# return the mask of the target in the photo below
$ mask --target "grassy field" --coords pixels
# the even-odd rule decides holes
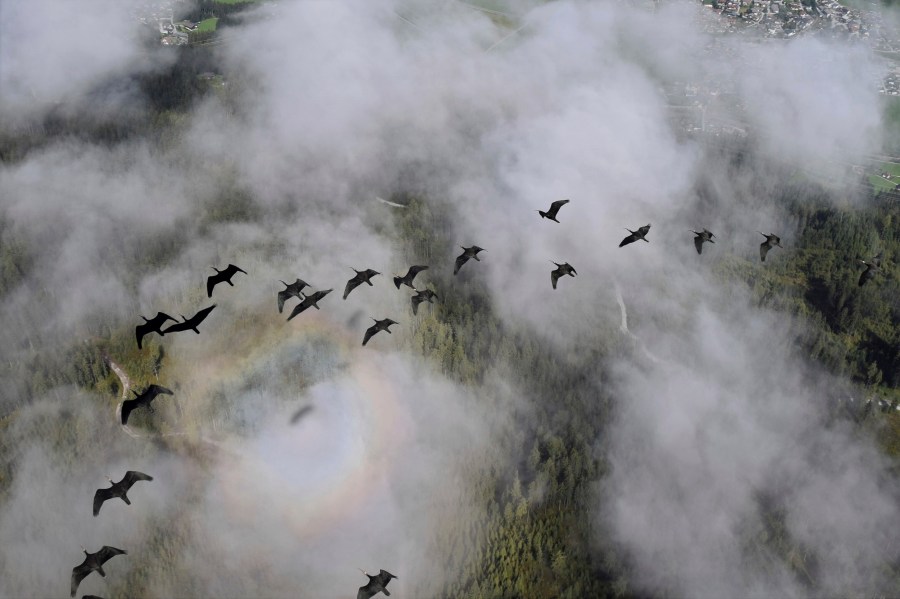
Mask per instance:
[[[212,32],[216,30],[218,19],[217,17],[213,17],[199,22],[197,27],[196,32],[200,33],[205,32]]]
[[[878,163],[873,167],[876,173],[884,172],[888,173],[894,177],[891,181],[880,176],[880,174],[873,174],[869,176],[869,181],[877,191],[885,191],[893,189],[900,181],[900,164],[892,163]]]

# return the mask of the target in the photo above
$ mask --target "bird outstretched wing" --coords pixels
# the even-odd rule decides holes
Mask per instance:
[[[377,325],[373,325],[366,330],[362,344],[364,347],[370,339],[377,333],[379,329]]]
[[[214,287],[220,282],[225,279],[221,276],[225,273],[215,273],[217,274],[211,275],[207,278],[207,283],[206,287],[207,289],[208,297],[211,298]]]
[[[551,281],[553,289],[557,289],[557,282],[560,276],[561,276],[560,270],[559,268],[552,271],[551,272]]]
[[[301,303],[297,304],[294,308],[290,314],[287,319],[289,321],[307,309],[312,303],[307,301],[308,298],[305,298]]]
[[[101,565],[116,555],[120,555],[127,554],[127,552],[123,550],[110,546],[103,546],[98,553],[98,558]]]
[[[279,314],[283,312],[283,308],[285,301],[294,295],[294,294],[287,290],[278,292],[277,297],[277,302]]]
[[[135,482],[140,481],[152,481],[153,477],[141,472],[137,471],[127,471],[124,477],[121,482],[125,485],[126,490],[131,488]]]
[[[769,242],[767,241],[760,244],[760,258],[763,263],[770,248]]]
[[[136,326],[135,329],[136,339],[138,348],[142,350],[142,339],[147,333],[152,331],[153,327],[148,323],[144,323]]]
[[[360,274],[348,280],[344,290],[343,299],[346,300],[350,292],[361,284],[364,280]]]
[[[411,302],[414,315],[417,314],[418,305],[426,299],[422,296],[417,294],[411,297]]]
[[[699,235],[698,235],[694,237],[694,244],[698,254],[702,254],[703,238]]]
[[[93,570],[84,563],[73,568],[71,582],[71,597],[75,596],[77,589],[81,581]]]
[[[147,397],[147,402],[151,401],[156,397],[161,394],[174,395],[173,391],[167,388],[160,385],[151,384],[143,394]]]
[[[620,242],[619,247],[622,247],[631,243],[635,242],[638,238],[636,234],[633,233],[626,237]]]
[[[122,402],[121,413],[121,424],[126,425],[131,412],[137,407],[143,403],[136,399],[131,400]]]
[[[465,253],[456,258],[454,271],[453,274],[456,275],[462,266],[469,260],[469,256]]]
[[[110,499],[113,495],[111,489],[98,489],[95,493],[93,504],[93,515],[94,517],[98,516],[100,510],[102,505],[106,500]]]
[[[551,217],[555,218],[558,212],[563,205],[569,203],[569,199],[554,201],[551,205],[550,209],[548,213]]]

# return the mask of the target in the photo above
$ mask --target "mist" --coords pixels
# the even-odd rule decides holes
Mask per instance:
[[[113,420],[122,387],[104,396],[53,384],[37,397],[25,397],[29,372],[11,367],[0,405],[13,455],[7,493],[0,497],[0,596],[62,596],[82,545],[93,552],[106,543],[129,550],[79,587],[82,593],[128,593],[127,582],[138,582],[155,596],[346,596],[366,580],[355,568],[391,570],[397,596],[439,596],[464,556],[441,554],[436,539],[485,518],[470,470],[512,473],[523,458],[499,441],[532,413],[528,393],[516,376],[497,366],[478,386],[460,382],[411,350],[422,325],[389,278],[416,263],[430,263],[416,284],[483,285],[492,311],[509,330],[530,331],[561,362],[577,362],[613,400],[613,418],[591,444],[611,468],[594,486],[591,515],[627,558],[630,590],[657,596],[820,596],[860,589],[887,592],[878,559],[895,560],[900,547],[888,531],[900,514],[898,481],[872,440],[827,417],[823,399],[834,390],[835,378],[795,354],[801,322],[750,303],[743,289],[715,277],[723,255],[755,261],[761,232],[776,231],[788,249],[797,226],[772,196],[775,174],[849,164],[881,151],[883,120],[876,86],[868,84],[882,64],[864,45],[804,38],[764,44],[706,33],[699,4],[678,1],[657,6],[615,2],[492,3],[490,13],[459,2],[280,2],[249,11],[237,34],[211,51],[226,81],[223,93],[207,93],[170,121],[162,138],[103,143],[61,135],[0,166],[2,232],[27,248],[28,272],[2,297],[2,359],[10,365],[36,354],[64,362],[72,347],[98,336],[127,339],[140,314],[190,314],[216,303],[200,337],[189,332],[153,340],[165,350],[152,380],[176,391],[160,401],[157,433],[130,438]],[[150,109],[130,78],[172,65],[172,55],[146,51],[134,15],[114,3],[69,7],[4,2],[0,40],[0,109],[10,131],[57,111],[89,120],[111,107],[131,118]],[[749,130],[738,165],[724,156],[734,148],[680,135],[665,89],[690,80],[722,86],[708,116]],[[402,241],[394,209],[376,198],[418,197],[450,218],[446,247],[437,255],[419,255]],[[767,526],[760,503],[777,510],[791,539],[806,548],[814,573],[783,566],[808,557],[756,555],[743,542]],[[92,491],[128,469],[147,471],[155,480],[134,487],[132,507],[111,500],[95,520],[88,513]],[[275,294],[296,277],[332,295],[288,324],[275,308]],[[230,262],[247,270],[206,298],[205,277]],[[74,451],[40,436],[41,422],[61,415]],[[382,274],[340,299],[351,268],[373,268]],[[370,319],[388,316],[401,324],[359,348]],[[715,230],[718,242],[696,256],[689,229]],[[448,278],[461,244],[488,250]],[[550,288],[550,261],[571,263],[579,273]],[[649,242],[616,248],[627,231],[649,223]],[[652,352],[652,360],[619,327],[618,287],[633,335]],[[535,213],[562,197],[571,199],[553,224]],[[600,346],[613,348],[602,364],[586,364],[583,356]],[[190,542],[175,550],[160,539],[177,528]],[[99,27],[110,32],[102,42],[82,32]],[[293,426],[290,417],[305,405],[312,409]],[[151,539],[159,554],[141,553]]]

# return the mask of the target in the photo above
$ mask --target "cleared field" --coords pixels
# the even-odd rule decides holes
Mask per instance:
[[[211,32],[215,31],[217,27],[218,17],[213,17],[199,22],[197,27],[196,32]]]
[[[869,181],[877,191],[883,191],[892,190],[900,181],[900,164],[885,162],[877,163],[874,167],[876,174],[869,175]],[[893,178],[888,180],[880,176],[881,171],[890,174]]]

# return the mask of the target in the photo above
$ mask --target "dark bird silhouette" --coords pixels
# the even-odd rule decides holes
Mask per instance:
[[[112,486],[107,489],[98,489],[95,493],[93,504],[93,515],[97,517],[102,505],[105,501],[114,497],[119,497],[128,505],[132,505],[127,496],[127,492],[135,482],[143,480],[148,481],[153,481],[152,477],[146,474],[136,471],[127,471],[124,477],[118,482],[113,482],[108,476],[107,479]]]
[[[296,424],[301,419],[313,410],[313,406],[308,405],[301,408],[292,415],[290,422],[292,424]]]
[[[481,261],[477,256],[478,252],[486,250],[475,245],[468,248],[460,246],[465,252],[456,258],[454,271],[453,274],[456,275],[460,269],[469,259],[473,258],[477,261]]]
[[[389,326],[393,324],[400,324],[388,318],[379,321],[373,318],[375,324],[368,328],[365,333],[362,345],[365,346],[372,336],[373,336],[380,331],[385,331],[390,334]]]
[[[132,391],[136,397],[128,401],[123,401],[121,411],[121,422],[123,425],[127,424],[128,418],[132,411],[140,407],[145,407],[152,411],[151,402],[160,394],[175,395],[172,391],[159,385],[151,384],[143,393],[139,394],[136,391]]]
[[[551,271],[551,280],[553,289],[557,289],[557,282],[560,277],[567,275],[574,277],[577,273],[573,267],[569,263],[560,264],[550,261],[558,267]]]
[[[138,325],[135,328],[138,349],[142,349],[142,338],[148,333],[155,332],[161,335],[165,335],[161,329],[162,325],[168,320],[176,321],[176,319],[162,312],[158,312],[156,316],[149,320],[141,314],[141,318],[144,320],[144,324]]]
[[[696,236],[694,238],[694,244],[698,254],[702,254],[702,246],[704,242],[715,243],[713,239],[716,236],[711,232],[704,228],[702,232],[692,231]]]
[[[347,282],[342,299],[346,300],[351,291],[363,283],[367,283],[370,287],[374,285],[370,280],[372,276],[379,275],[380,273],[371,269],[367,269],[363,271],[358,271],[354,268],[356,275]]]
[[[411,301],[413,312],[416,315],[419,304],[426,300],[429,303],[433,303],[433,299],[438,297],[435,292],[429,289],[424,289],[422,290],[416,290],[416,295],[411,297]]]
[[[92,595],[84,595],[80,598],[83,599],[102,599],[104,598]]]
[[[208,297],[212,296],[213,289],[218,283],[227,282],[230,286],[234,286],[230,279],[238,272],[248,274],[244,270],[230,263],[224,270],[220,271],[217,268],[213,267],[217,274],[209,276],[207,280],[207,287]]]
[[[767,234],[757,231],[766,238],[766,241],[760,244],[760,258],[763,263],[769,250],[776,246],[779,247],[783,247],[780,243],[780,237],[774,234]]]
[[[407,273],[403,277],[395,276],[392,278],[397,289],[399,289],[401,285],[406,285],[414,289],[413,280],[418,273],[429,268],[427,265],[416,265],[409,267]]]
[[[297,305],[295,307],[287,319],[289,321],[310,307],[315,307],[316,309],[320,309],[317,303],[319,301],[334,289],[315,291],[314,293],[304,296],[301,302]]]
[[[648,233],[652,225],[648,224],[637,229],[637,231],[632,231],[626,228],[631,234],[623,239],[619,245],[619,248],[639,240],[643,240],[649,243],[649,242],[645,237]]]
[[[554,201],[551,205],[550,209],[546,212],[539,210],[538,211],[542,218],[547,218],[558,223],[560,222],[556,218],[556,216],[562,206],[570,202],[569,198],[564,200]]]
[[[298,278],[293,284],[288,284],[283,281],[280,282],[286,286],[285,290],[278,292],[277,296],[278,302],[278,309],[279,313],[283,313],[283,307],[286,300],[292,297],[296,297],[301,300],[303,296],[302,289],[309,286],[307,283]]]
[[[186,318],[184,315],[180,315],[184,322],[177,322],[165,329],[164,333],[171,333],[192,330],[197,334],[199,334],[198,325],[202,323],[209,314],[217,305],[213,305],[199,311],[190,318]]]
[[[880,269],[881,265],[883,252],[881,252],[872,258],[870,263],[860,259],[859,262],[866,265],[866,269],[861,273],[858,283],[858,286],[862,287],[866,282],[874,277]]]
[[[105,577],[105,573],[102,567],[105,562],[117,555],[122,555],[127,553],[126,551],[109,546],[103,546],[97,553],[88,553],[82,545],[82,549],[86,556],[84,560],[80,565],[73,568],[71,584],[71,597],[74,597],[77,589],[81,581],[93,571],[97,571],[101,576]]]
[[[390,592],[385,588],[390,580],[397,577],[385,570],[381,569],[378,575],[373,576],[362,570],[363,574],[369,578],[369,582],[364,586],[360,587],[357,595],[357,599],[368,599],[382,591],[386,596],[390,596]]]

